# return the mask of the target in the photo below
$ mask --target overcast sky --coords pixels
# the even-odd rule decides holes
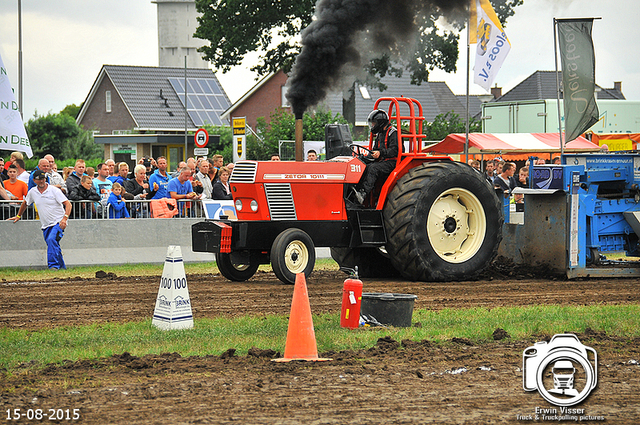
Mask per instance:
[[[25,119],[32,117],[36,109],[40,115],[50,112],[56,113],[69,104],[79,104],[84,101],[103,64],[158,66],[157,16],[156,5],[149,0],[22,0],[24,105]],[[596,59],[596,83],[605,88],[612,88],[614,81],[621,81],[623,92],[628,100],[640,100],[640,11],[637,0],[617,0],[606,2],[599,0],[525,0],[508,22],[505,30],[512,45],[512,49],[495,81],[506,92],[535,71],[554,69],[553,18],[586,17],[601,17],[594,24],[593,31]],[[18,13],[17,0],[1,0],[0,5],[0,53],[17,96],[18,74]],[[226,74],[217,74],[231,101],[235,101],[254,85],[257,77],[241,66]],[[457,75],[434,71],[429,78],[433,81],[446,81],[455,94],[465,94],[466,45],[462,45]],[[481,87],[471,84],[471,94],[485,93]]]

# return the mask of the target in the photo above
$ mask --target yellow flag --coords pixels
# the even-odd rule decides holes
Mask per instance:
[[[470,13],[475,16],[475,21],[470,21],[470,37],[477,44],[476,55],[476,60],[474,68],[474,82],[488,91],[504,61],[510,50],[510,43],[494,10],[488,0],[472,0],[473,7],[470,7]],[[474,32],[471,28],[475,28]]]
[[[470,15],[468,28],[469,44],[477,44],[477,7],[476,0],[470,0]]]

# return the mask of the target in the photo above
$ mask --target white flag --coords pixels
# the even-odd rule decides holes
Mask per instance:
[[[32,150],[14,94],[1,57],[0,58],[0,150],[15,151],[19,151],[24,152],[30,159],[33,155]]]
[[[472,0],[471,13],[471,26],[476,22],[476,32],[475,37],[470,35],[471,40],[475,39],[477,43],[476,58],[474,69],[474,82],[489,91],[493,82],[505,59],[510,50],[510,43],[506,35],[496,14],[488,0]],[[474,31],[470,28],[470,32]],[[475,14],[475,21],[473,18]]]

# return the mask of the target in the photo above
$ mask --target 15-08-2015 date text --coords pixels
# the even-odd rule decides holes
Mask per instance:
[[[12,409],[6,409],[6,415],[5,419],[8,421],[24,419],[31,420],[53,420],[57,421],[72,420],[76,420],[80,419],[80,409],[60,409],[62,408],[36,409],[31,408],[27,409],[16,408]]]

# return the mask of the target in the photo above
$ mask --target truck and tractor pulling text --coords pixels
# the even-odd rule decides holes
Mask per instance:
[[[260,264],[271,263],[274,273],[284,283],[293,284],[297,273],[311,274],[315,261],[315,247],[330,247],[332,256],[342,268],[358,266],[361,277],[401,276],[413,281],[440,281],[469,279],[487,267],[495,256],[502,237],[501,203],[490,184],[475,170],[446,156],[431,156],[421,152],[423,116],[421,103],[412,98],[380,98],[374,108],[386,107],[390,121],[398,129],[399,151],[395,168],[384,182],[379,182],[364,206],[355,202],[354,188],[367,168],[358,153],[362,148],[351,144],[351,155],[337,156],[326,161],[311,162],[241,161],[237,163],[229,180],[238,220],[206,220],[192,226],[192,248],[198,252],[214,252],[220,273],[231,281],[243,281],[252,277]],[[373,145],[373,134],[369,141],[369,150]]]

